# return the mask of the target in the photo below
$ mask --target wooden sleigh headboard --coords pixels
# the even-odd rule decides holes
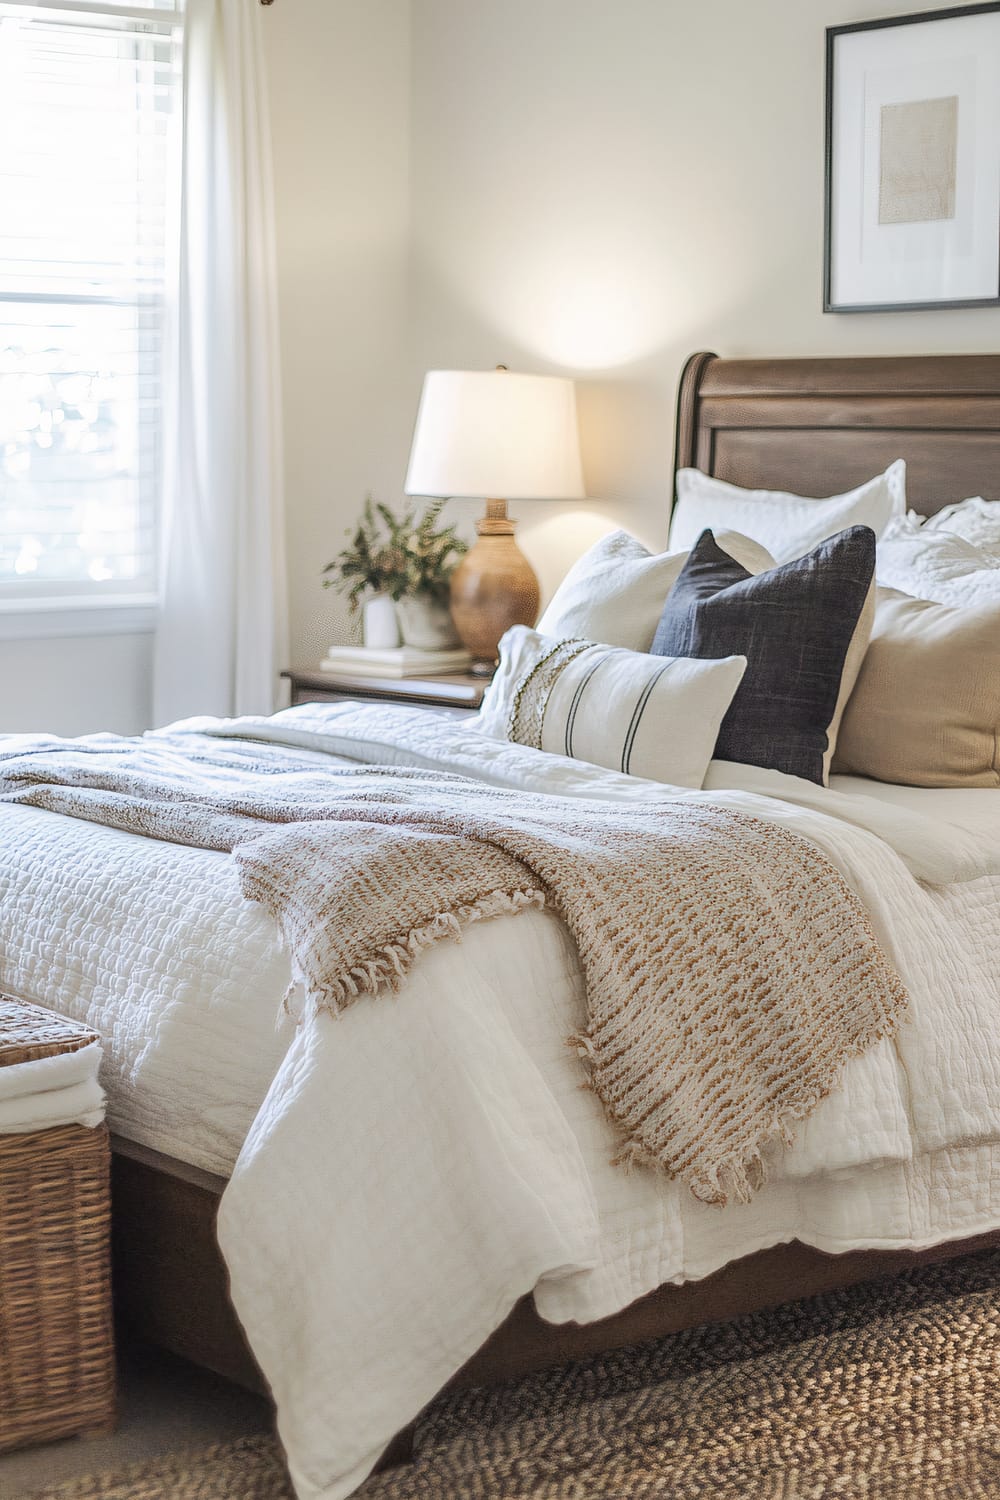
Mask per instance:
[[[973,494],[1000,500],[1000,355],[912,356],[885,358],[723,359],[707,352],[691,356],[682,375],[677,412],[676,467],[695,466],[721,479],[748,488],[768,488],[819,498],[847,491],[875,476],[897,458],[906,459],[908,504],[925,516]]]

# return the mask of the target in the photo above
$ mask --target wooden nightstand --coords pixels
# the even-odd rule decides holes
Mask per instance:
[[[291,706],[312,702],[330,702],[348,699],[424,707],[453,717],[463,717],[478,711],[489,682],[484,678],[462,673],[407,679],[360,677],[316,671],[289,670],[281,674],[291,682]]]

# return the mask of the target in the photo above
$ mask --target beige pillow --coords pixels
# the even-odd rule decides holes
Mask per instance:
[[[854,690],[869,648],[875,620],[878,591],[876,582],[873,578],[844,659],[840,688],[833,716],[827,728],[827,749],[823,758],[824,785],[828,785],[831,767],[835,759],[844,716]]]
[[[951,608],[880,587],[871,642],[841,722],[833,768],[835,772],[861,775],[887,782],[928,787],[992,787],[1000,785],[1000,607]]]
[[[539,633],[558,639],[581,638],[648,654],[667,598],[688,559],[688,550],[653,555],[631,534],[620,530],[600,539],[570,570],[536,625]],[[750,573],[760,573],[774,567],[773,557],[757,543],[731,532],[719,532],[717,542]]]

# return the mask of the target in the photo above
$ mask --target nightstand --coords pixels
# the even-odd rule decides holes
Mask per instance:
[[[351,676],[326,672],[289,670],[281,674],[291,683],[291,706],[313,702],[331,702],[343,700],[373,701],[426,708],[447,716],[465,717],[478,711],[488,684],[484,678],[462,673],[407,679]]]

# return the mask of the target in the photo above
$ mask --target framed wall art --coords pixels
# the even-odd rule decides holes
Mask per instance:
[[[850,312],[1000,305],[1000,0],[994,2],[831,28],[827,30],[825,276],[824,312]]]

